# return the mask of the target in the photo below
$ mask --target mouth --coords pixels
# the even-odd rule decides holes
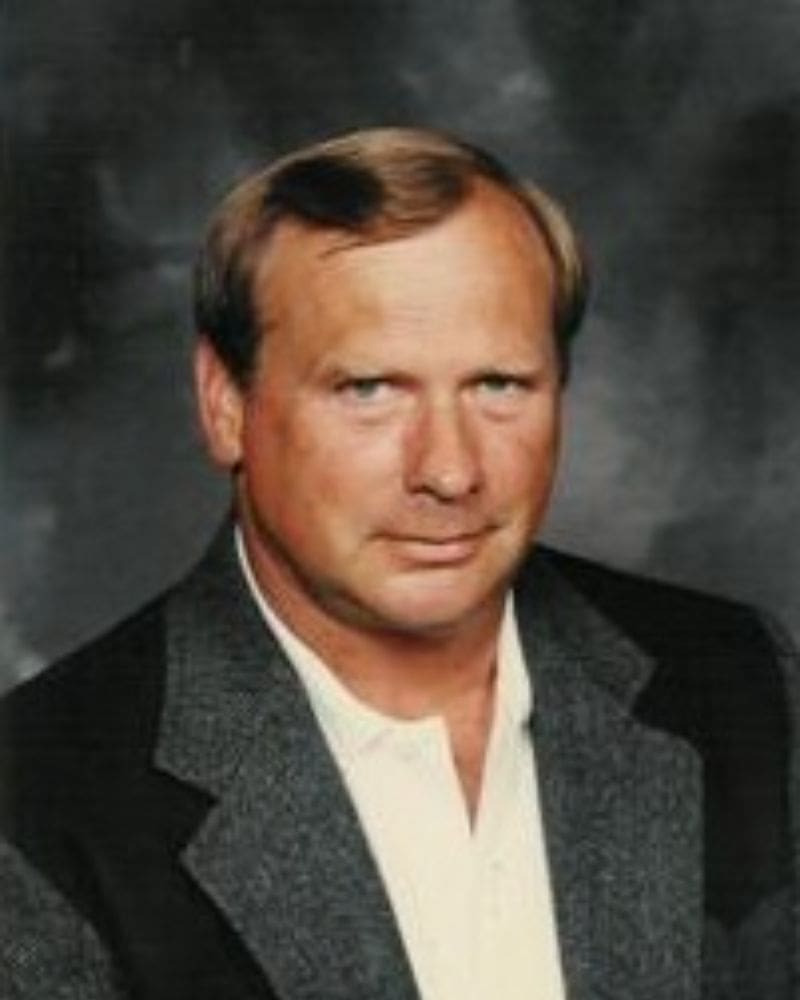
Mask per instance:
[[[394,551],[411,563],[438,566],[452,565],[466,562],[478,552],[488,534],[488,529],[444,535],[427,535],[405,534],[386,536]]]

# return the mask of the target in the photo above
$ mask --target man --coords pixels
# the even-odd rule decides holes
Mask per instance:
[[[790,998],[795,988],[794,740],[796,684],[791,654],[754,612],[738,605],[633,578],[532,546],[554,478],[569,341],[581,317],[586,279],[575,238],[557,207],[483,153],[440,135],[411,129],[358,132],[299,152],[242,183],[219,208],[198,265],[196,379],[200,418],[211,456],[231,477],[235,513],[194,573],[116,629],[8,696],[3,706],[2,997],[353,1000],[498,998],[661,1000]]]

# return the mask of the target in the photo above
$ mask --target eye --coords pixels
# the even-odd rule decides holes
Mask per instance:
[[[339,382],[336,387],[337,393],[348,400],[359,403],[366,403],[382,401],[390,395],[392,384],[387,378],[378,376],[366,376],[364,377],[350,377]]]
[[[487,372],[480,376],[476,382],[477,389],[486,397],[503,399],[520,395],[530,388],[530,378],[523,376],[500,372]]]

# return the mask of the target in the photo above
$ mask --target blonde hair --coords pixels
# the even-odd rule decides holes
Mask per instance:
[[[367,243],[401,238],[432,225],[449,215],[467,198],[476,180],[485,180],[510,194],[530,216],[544,239],[553,265],[555,281],[553,321],[563,376],[567,373],[570,343],[581,322],[589,283],[580,243],[563,210],[539,188],[519,180],[496,159],[477,147],[432,130],[404,128],[381,128],[352,132],[293,152],[254,174],[235,187],[213,215],[195,267],[194,313],[197,331],[209,339],[234,378],[244,386],[254,368],[263,323],[255,313],[252,290],[255,269],[276,226],[284,219],[295,219],[314,226],[349,232]]]

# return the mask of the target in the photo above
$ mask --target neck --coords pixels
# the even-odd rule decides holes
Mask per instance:
[[[493,686],[497,646],[502,608],[497,608],[497,614],[483,620],[469,623],[445,635],[415,636],[399,633],[373,631],[365,632],[325,620],[303,634],[288,622],[357,697],[384,713],[399,718],[413,719],[433,715],[449,715],[454,705],[473,695],[485,696]]]

